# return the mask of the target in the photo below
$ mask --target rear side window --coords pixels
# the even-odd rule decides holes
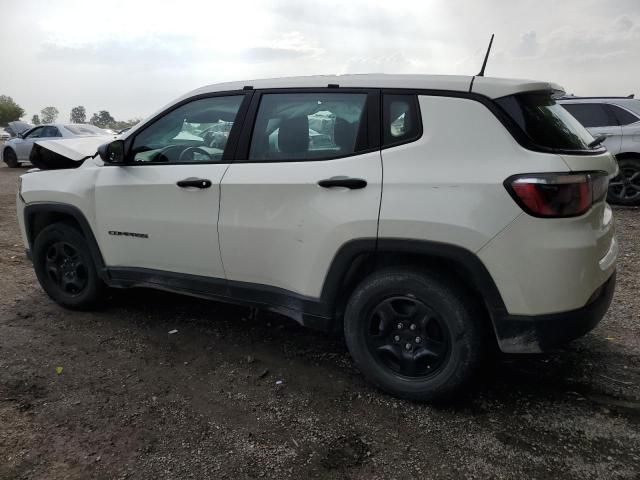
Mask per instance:
[[[619,124],[623,126],[631,124],[639,121],[638,117],[626,110],[622,108],[615,105],[610,104],[609,107],[613,112]]]
[[[258,161],[317,160],[335,158],[349,155],[363,149],[365,108],[367,93],[319,93],[266,94],[262,96],[255,124],[250,147],[249,160]]]
[[[533,144],[547,149],[558,150],[590,150],[588,146],[594,139],[585,128],[566,110],[553,99],[550,92],[535,92],[508,96],[496,100],[497,104],[505,111],[520,128]]]
[[[563,107],[569,111],[582,125],[588,128],[594,127],[617,126],[618,124],[615,118],[610,114],[605,105],[601,104],[577,103],[573,103],[569,104],[563,104]]]
[[[421,126],[417,99],[415,95],[405,95],[385,94],[383,97],[383,147],[387,147],[415,140],[420,136],[421,130]]]
[[[40,135],[41,138],[60,137],[62,136],[57,127],[51,126],[45,126],[47,127],[43,127],[43,131]]]

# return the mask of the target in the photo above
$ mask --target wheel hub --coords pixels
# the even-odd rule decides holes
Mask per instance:
[[[66,242],[61,241],[51,244],[47,250],[45,260],[45,268],[48,276],[55,286],[65,294],[74,296],[80,294],[86,287],[88,283],[88,269],[82,258],[74,246]]]
[[[411,296],[398,296],[385,299],[372,309],[369,323],[370,327],[367,340],[370,350],[378,362],[398,374],[409,377],[422,377],[430,375],[444,363],[448,354],[450,341],[447,329],[442,319],[431,309],[422,302]]]

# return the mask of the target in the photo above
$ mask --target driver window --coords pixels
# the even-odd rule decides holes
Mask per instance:
[[[135,136],[132,147],[132,154],[134,163],[208,163],[221,161],[233,123],[245,95],[235,95],[223,97],[211,97],[193,101],[183,105],[168,113]]]
[[[44,128],[45,127],[39,127],[32,130],[23,138],[28,139],[26,138],[30,139],[39,138]]]

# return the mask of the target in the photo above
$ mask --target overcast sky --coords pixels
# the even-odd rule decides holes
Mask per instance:
[[[72,106],[85,105],[88,115],[105,108],[118,120],[147,116],[177,96],[203,85],[224,81],[292,75],[381,72],[404,73],[473,74],[478,72],[490,34],[495,31],[494,51],[487,67],[487,76],[542,79],[562,84],[568,92],[586,95],[615,95],[640,94],[640,0],[423,0],[419,1],[281,0],[264,1],[184,0],[76,1],[0,0],[2,25],[0,29],[0,94],[10,95],[27,111],[26,120],[46,106],[56,106],[61,112],[60,120],[66,120]]]

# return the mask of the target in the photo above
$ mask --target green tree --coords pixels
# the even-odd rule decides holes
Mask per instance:
[[[46,107],[41,110],[41,115],[42,123],[54,123],[57,118],[59,114],[58,108],[51,106],[48,107]]]
[[[40,125],[41,123],[39,116],[36,114],[35,113],[32,117],[31,122],[34,125]]]
[[[70,115],[70,122],[73,123],[85,123],[86,121],[86,110],[84,106],[78,106],[73,108],[72,109]]]
[[[11,97],[4,95],[0,95],[0,126],[6,126],[9,122],[19,120],[23,116],[25,112]]]
[[[98,127],[103,128],[109,128],[115,123],[115,119],[112,117],[108,111],[103,110],[96,113],[94,113],[91,118],[90,123]]]
[[[117,131],[123,130],[123,129],[132,127],[133,126],[140,122],[142,120],[139,118],[134,118],[136,119],[132,119],[125,121],[116,121],[109,127]]]

